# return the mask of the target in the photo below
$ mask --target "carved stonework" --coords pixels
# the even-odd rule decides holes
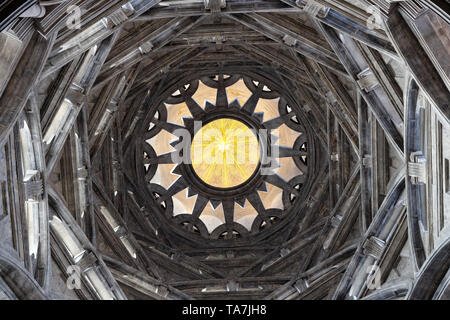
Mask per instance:
[[[220,12],[221,9],[226,7],[226,0],[204,0],[204,4],[206,9],[211,10],[211,12],[216,13]]]
[[[376,259],[380,259],[384,251],[385,246],[385,242],[377,237],[371,236],[370,238],[366,240],[363,246],[364,250],[364,254],[369,255],[375,258]]]
[[[296,0],[296,5],[304,9],[302,10],[313,17],[317,17],[316,16],[323,18],[327,16],[329,9],[329,8],[320,3],[316,0]]]
[[[365,70],[364,70],[357,75],[358,79],[359,79],[357,82],[361,88],[367,92],[369,92],[375,88],[378,84],[378,80],[377,79],[370,69],[369,68]]]
[[[427,183],[426,159],[421,154],[421,153],[419,153],[415,155],[411,153],[411,160],[413,161],[408,162],[408,165],[409,175],[411,178],[411,182],[414,184],[422,184]]]
[[[70,299],[77,300],[276,300],[360,300],[449,299],[450,198],[449,17],[448,1],[414,0],[113,0],[2,0],[0,12],[0,300]],[[277,313],[263,304],[249,304],[244,315],[271,315]],[[163,313],[168,320],[181,315],[178,308],[166,308]]]

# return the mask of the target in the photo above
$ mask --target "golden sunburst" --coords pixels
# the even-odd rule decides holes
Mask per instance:
[[[228,118],[222,118],[208,123],[199,130],[194,137],[191,148],[191,159],[192,165],[197,175],[206,183],[212,186],[220,188],[228,188],[240,185],[249,179],[258,167],[260,154],[259,145],[256,135],[250,128],[240,121]]]

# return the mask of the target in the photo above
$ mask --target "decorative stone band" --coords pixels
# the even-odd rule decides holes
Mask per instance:
[[[362,163],[363,167],[368,168],[370,168],[372,164],[372,159],[371,155],[366,154],[362,159]]]
[[[40,179],[36,181],[28,181],[24,183],[26,196],[27,196],[27,199],[29,199],[33,197],[38,197],[42,195],[43,193],[43,183],[41,179]]]
[[[154,46],[152,42],[150,41],[148,41],[139,46],[139,50],[142,55],[147,54],[152,51],[152,50]]]
[[[84,272],[91,268],[95,267],[97,263],[98,259],[97,258],[93,252],[89,252],[89,253],[84,255],[77,263],[77,264],[80,268],[81,271]]]
[[[308,281],[306,279],[302,278],[296,281],[293,286],[299,292],[297,293],[301,293],[304,292],[309,286]]]
[[[371,237],[367,239],[363,245],[364,253],[364,254],[369,255],[375,258],[376,259],[380,259],[384,251],[385,247],[385,241],[382,240],[374,236],[371,236]]]

